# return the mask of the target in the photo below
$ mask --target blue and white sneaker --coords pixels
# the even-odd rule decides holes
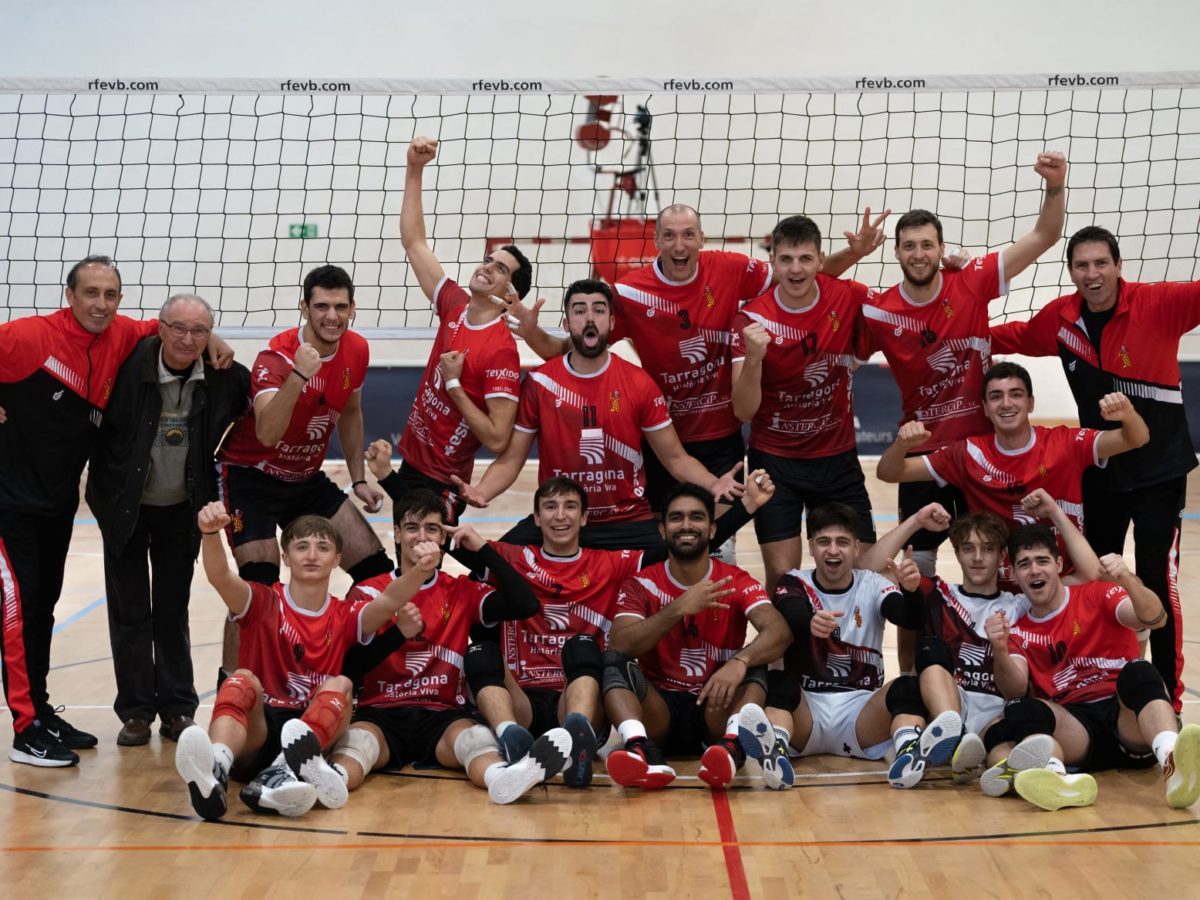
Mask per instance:
[[[738,723],[738,740],[747,756],[757,761],[761,767],[765,786],[774,790],[784,790],[793,786],[795,778],[794,769],[788,755],[787,743],[775,730],[763,709],[758,705],[750,703],[741,708]]]

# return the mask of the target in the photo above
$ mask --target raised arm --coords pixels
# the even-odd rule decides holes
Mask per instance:
[[[1106,554],[1100,561],[1102,579],[1117,584],[1129,594],[1130,604],[1121,603],[1117,609],[1118,619],[1127,627],[1135,630],[1160,628],[1166,624],[1168,617],[1161,600],[1156,593],[1146,587],[1137,575],[1129,570],[1121,554]]]
[[[1105,459],[1145,445],[1149,439],[1149,430],[1144,420],[1123,393],[1117,392],[1105,395],[1099,402],[1100,413],[1103,420],[1120,422],[1120,429],[1104,431],[1096,441],[1096,450],[1098,458]]]
[[[221,536],[221,531],[230,524],[231,518],[220,501],[212,501],[201,509],[197,517],[198,526],[201,533],[201,557],[206,577],[234,617],[245,613],[251,592],[249,585],[230,568]]]
[[[448,395],[475,436],[491,453],[500,454],[509,444],[517,411],[517,401],[506,397],[491,397],[486,399],[486,411],[478,409],[459,382],[464,369],[465,355],[459,351],[450,351],[440,356],[439,367]]]
[[[506,322],[513,333],[524,340],[535,353],[544,360],[549,360],[571,350],[570,336],[560,338],[551,335],[540,327],[538,323],[539,312],[546,302],[544,298],[537,299],[532,306],[525,306],[515,292],[511,291],[502,301],[506,310]]]
[[[758,322],[752,322],[742,330],[745,349],[745,357],[732,363],[732,399],[734,415],[742,422],[750,421],[759,409],[762,398],[761,380],[763,363],[770,343],[770,336],[764,326]]]
[[[308,380],[319,371],[321,364],[320,354],[312,345],[303,342],[297,350],[293,362],[293,368],[276,391],[259,393],[254,400],[255,429],[257,440],[266,447],[273,447],[282,439],[288,428],[295,406]]]
[[[1066,199],[1065,183],[1068,165],[1063,153],[1053,151],[1039,154],[1033,170],[1046,182],[1043,202],[1038,218],[1031,232],[1020,238],[1003,251],[1002,256],[1005,280],[1010,280],[1022,272],[1040,256],[1055,245],[1062,236],[1065,221]]]
[[[413,139],[407,152],[405,181],[400,220],[401,242],[406,253],[409,264],[423,292],[433,302],[438,283],[445,277],[444,269],[428,245],[425,226],[422,191],[422,177],[425,166],[435,157],[438,143],[435,139],[417,136]]]
[[[872,221],[870,207],[865,207],[862,223],[858,232],[844,231],[848,244],[846,248],[826,256],[820,270],[824,274],[834,277],[839,277],[861,260],[872,254],[884,242],[886,235],[881,226],[890,214],[890,208]]]
[[[535,434],[519,430],[514,430],[508,446],[501,454],[487,469],[477,485],[473,487],[456,476],[452,476],[452,480],[462,497],[469,505],[481,508],[486,507],[491,500],[510,486],[515,481],[530,453]]]
[[[945,531],[949,527],[950,517],[946,510],[938,503],[931,503],[922,508],[914,515],[908,517],[893,529],[881,536],[876,543],[860,554],[855,564],[857,568],[867,569],[878,572],[883,572],[900,551],[907,546],[917,531],[923,529],[935,532]]]
[[[1033,516],[1049,520],[1062,537],[1066,552],[1074,568],[1074,572],[1063,579],[1067,583],[1086,583],[1103,577],[1099,560],[1091,546],[1066,513],[1044,489],[1038,489],[1022,498],[1021,503],[1026,512]]]
[[[884,482],[892,483],[927,481],[935,480],[921,457],[908,457],[908,452],[924,444],[929,439],[929,432],[921,421],[910,421],[902,425],[898,431],[895,441],[882,454],[877,465],[877,476]]]
[[[405,573],[391,582],[384,591],[368,603],[362,614],[361,625],[363,633],[374,633],[412,601],[423,584],[436,570],[441,559],[440,547],[434,542],[426,541],[416,545],[414,549],[418,562]]]

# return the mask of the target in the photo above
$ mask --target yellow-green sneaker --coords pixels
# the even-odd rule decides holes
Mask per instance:
[[[1046,768],[1036,768],[1017,772],[1013,779],[1015,789],[1018,795],[1041,809],[1052,811],[1067,807],[1083,807],[1093,805],[1097,796],[1097,783],[1091,774],[1064,775]]]

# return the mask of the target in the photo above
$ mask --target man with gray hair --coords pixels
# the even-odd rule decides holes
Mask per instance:
[[[213,310],[201,296],[180,293],[165,301],[158,320],[158,335],[141,339],[116,376],[99,440],[91,458],[86,496],[103,536],[109,630],[117,688],[114,710],[124,724],[115,741],[122,746],[144,745],[150,741],[150,727],[156,716],[161,719],[160,734],[173,740],[192,722],[197,705],[190,648],[188,607],[193,569],[200,543],[197,521],[198,510],[217,497],[214,454],[229,425],[246,410],[250,376],[244,365],[218,370],[203,357],[213,326]]]

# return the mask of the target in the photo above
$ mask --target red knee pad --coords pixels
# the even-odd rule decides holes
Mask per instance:
[[[260,699],[259,692],[255,684],[249,677],[236,673],[226,678],[216,696],[213,714],[213,721],[221,717],[231,717],[244,728],[248,728],[248,716]]]
[[[323,749],[328,749],[340,734],[348,720],[350,701],[339,691],[327,690],[316,693],[300,719],[310,726],[318,738]]]

